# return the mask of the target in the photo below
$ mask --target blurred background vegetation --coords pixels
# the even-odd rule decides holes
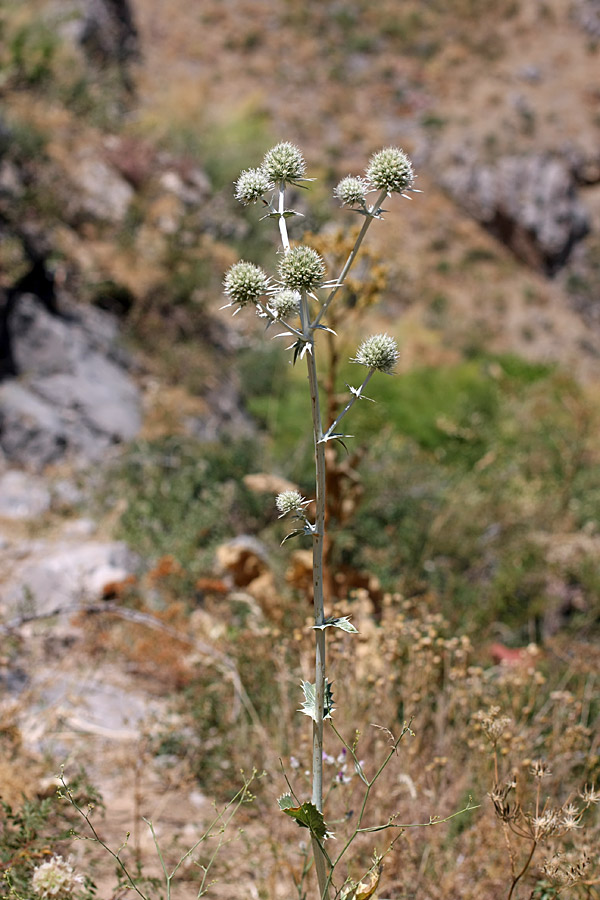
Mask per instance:
[[[300,864],[293,823],[278,842],[268,821],[274,797],[284,789],[277,759],[308,761],[307,734],[297,715],[299,679],[310,676],[310,564],[302,541],[278,548],[285,532],[272,502],[279,485],[292,483],[310,498],[313,491],[306,374],[253,318],[220,311],[222,272],[241,256],[276,271],[276,236],[257,208],[236,207],[231,184],[278,139],[298,142],[317,181],[291,198],[304,217],[291,222],[292,239],[307,238],[329,261],[332,276],[352,243],[353,213],[333,207],[331,188],[381,146],[399,144],[413,156],[422,192],[410,204],[390,199],[385,221],[372,227],[364,254],[332,313],[339,341],[322,340],[324,406],[331,418],[358,375],[348,360],[365,334],[385,329],[398,338],[399,373],[370,382],[372,403],[358,404],[344,424],[355,437],[330,454],[328,580],[330,610],[350,616],[362,634],[331,639],[338,726],[349,741],[359,727],[364,758],[383,752],[386,738],[368,727],[372,721],[396,731],[412,716],[414,733],[374,798],[378,821],[398,810],[403,822],[448,815],[472,797],[481,807],[435,831],[407,832],[386,864],[384,896],[397,898],[506,897],[506,850],[489,801],[495,766],[475,714],[497,704],[511,721],[497,747],[502,779],[516,777],[523,807],[532,800],[531,760],[550,759],[549,804],[561,804],[599,777],[598,677],[600,605],[599,292],[600,286],[600,97],[597,83],[600,13],[593,2],[447,0],[443,2],[238,0],[234,3],[136,0],[129,4],[1,0],[0,22],[0,289],[8,295],[30,269],[32,241],[58,286],[58,297],[115,315],[144,401],[141,434],[86,477],[67,458],[59,469],[87,484],[84,500],[41,524],[44,534],[85,513],[140,555],[140,573],[103,598],[154,618],[172,634],[169,639],[124,619],[81,618],[72,654],[101,669],[115,665],[167,700],[169,713],[144,732],[139,758],[154,772],[137,792],[131,816],[164,788],[221,798],[237,788],[239,768],[268,770],[243,821],[247,836],[232,852],[237,876],[257,897],[284,896]],[[569,176],[567,195],[585,208],[587,228],[553,274],[469,211],[469,194],[451,189],[457,160],[490,172],[507,157],[558,159]],[[8,804],[0,821],[0,866],[13,869],[18,891],[66,825],[32,780],[17,778],[23,759],[36,775],[57,763],[25,752],[12,706],[0,718],[0,794]],[[331,817],[350,819],[358,796],[332,774]],[[38,665],[15,634],[3,639],[3,667]],[[558,897],[538,866],[524,880],[522,897]],[[116,778],[91,757],[88,778],[110,794]],[[222,658],[238,674],[251,705],[242,707]],[[108,866],[97,859],[92,870],[101,887],[109,884]],[[138,839],[131,858],[146,865],[152,853]],[[598,824],[591,813],[584,840],[597,847]],[[593,876],[572,895],[599,897]],[[355,878],[373,850],[365,843],[355,859]],[[563,852],[578,853],[583,840],[573,833]],[[194,872],[186,870],[182,896],[192,896]]]

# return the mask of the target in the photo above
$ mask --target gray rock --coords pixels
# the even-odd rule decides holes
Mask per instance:
[[[492,165],[483,165],[476,160],[460,159],[445,172],[441,182],[467,211],[525,262],[549,275],[554,275],[566,262],[575,244],[589,232],[588,214],[577,198],[576,185],[570,166],[558,158],[546,155],[505,156]]]
[[[75,161],[67,174],[77,189],[71,200],[70,215],[84,214],[100,220],[118,223],[123,220],[134,194],[133,188],[115,169],[99,157],[90,153]]]
[[[82,504],[85,499],[85,494],[77,485],[68,479],[60,478],[52,483],[51,488],[51,506],[54,511],[68,511]]]
[[[24,472],[15,470],[9,470],[0,477],[0,517],[11,519],[29,519],[38,517],[50,508],[51,500],[51,494],[46,484],[42,479]]]
[[[69,429],[58,413],[47,403],[43,401],[17,381],[8,381],[0,384],[0,447],[7,458],[35,470],[41,470],[44,466],[62,459],[69,448]]]
[[[91,541],[83,542],[63,541],[53,544],[38,542],[30,547],[31,553],[13,569],[10,582],[0,588],[0,597],[8,617],[26,614],[46,614],[58,608],[98,600],[107,584],[123,580],[136,571],[137,559],[124,543]]]
[[[18,369],[24,375],[18,380],[11,379],[0,384],[0,448],[8,459],[37,471],[69,454],[88,462],[100,459],[110,445],[134,438],[141,426],[141,404],[139,391],[126,369],[126,355],[118,348],[116,324],[111,316],[99,310],[74,310],[67,316],[52,315],[30,295],[21,297],[10,322],[12,350]]]

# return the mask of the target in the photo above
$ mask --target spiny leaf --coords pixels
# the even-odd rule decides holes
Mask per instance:
[[[348,633],[358,633],[358,631],[354,625],[350,622],[348,616],[341,617],[334,617],[326,619],[322,625],[316,625],[312,627],[315,629],[322,630],[328,627],[336,627]]]
[[[304,680],[301,685],[303,690],[305,699],[299,711],[316,721],[316,685]],[[324,719],[330,718],[334,710],[332,690],[331,686],[326,680],[325,687],[324,707],[323,716]]]
[[[287,541],[292,538],[299,535],[305,534],[305,530],[303,529],[295,529],[295,530],[287,534],[281,542],[281,546],[282,545]]]
[[[291,806],[292,800],[291,795],[287,794],[278,799],[278,803],[283,812],[295,820],[300,827],[308,828],[312,834],[320,840],[324,840],[328,832],[322,813],[310,802],[306,802],[299,806]]]
[[[342,438],[352,438],[355,436],[348,434],[336,433],[332,432],[324,435],[319,441],[319,443],[326,443],[332,440],[339,440],[343,444]]]
[[[281,810],[285,810],[293,807],[293,799],[291,794],[287,793],[279,797],[277,802]]]

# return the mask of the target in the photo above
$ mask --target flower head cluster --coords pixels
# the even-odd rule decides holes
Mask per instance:
[[[334,190],[334,194],[340,201],[344,205],[354,206],[359,205],[364,205],[366,195],[368,188],[368,183],[361,177],[349,175],[340,181]]]
[[[74,896],[77,889],[83,885],[84,881],[83,876],[75,874],[72,866],[68,860],[63,860],[62,856],[56,855],[47,862],[35,867],[32,879],[32,889],[43,900],[68,900]]]
[[[370,369],[375,369],[386,374],[391,374],[399,356],[396,341],[389,335],[385,333],[373,335],[363,341],[356,352],[356,356],[351,361],[365,366]]]
[[[245,205],[258,200],[273,186],[264,170],[259,168],[245,170],[241,173],[235,185],[235,198]]]
[[[341,201],[342,205],[348,205],[354,207],[365,207],[365,196],[371,189],[385,190],[387,194],[398,193],[405,195],[407,191],[414,190],[413,186],[415,177],[410,159],[404,151],[395,147],[388,147],[374,154],[371,158],[365,173],[366,178],[349,175],[340,181],[334,190],[334,195]],[[368,214],[380,215],[381,209],[373,210]]]
[[[262,170],[268,179],[273,182],[294,182],[303,178],[306,170],[305,161],[299,148],[289,142],[281,142],[267,152],[262,163]]]
[[[407,155],[400,148],[388,147],[373,155],[370,160],[366,173],[368,179],[376,189],[386,189],[389,195],[394,192],[401,194],[412,187],[414,180],[414,175],[411,162]]]
[[[304,290],[309,291],[313,290],[321,285],[325,272],[325,264],[321,256],[313,249],[305,245],[300,245],[289,250],[281,260],[279,268],[280,277],[285,286],[294,290]]]
[[[308,505],[310,501],[306,500],[297,490],[287,490],[278,494],[276,498],[276,506],[280,513],[280,518],[291,512],[299,516],[303,515],[304,508]]]
[[[250,262],[240,261],[229,268],[224,280],[224,292],[230,299],[232,304],[238,304],[240,308],[249,303],[256,303],[259,298],[266,293],[269,283],[269,278],[261,268]]]
[[[296,291],[288,288],[279,291],[272,295],[269,301],[269,308],[277,319],[297,314],[299,310],[300,294]]]

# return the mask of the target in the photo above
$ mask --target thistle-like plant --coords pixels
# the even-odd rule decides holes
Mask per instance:
[[[399,738],[391,738],[392,750],[370,780],[356,754],[356,746],[346,742],[331,721],[334,710],[332,688],[326,676],[326,635],[328,626],[356,633],[348,617],[326,616],[323,574],[323,554],[325,531],[326,444],[349,437],[339,430],[343,419],[357,401],[364,398],[364,390],[375,373],[392,374],[399,355],[395,339],[386,333],[364,338],[351,361],[368,369],[359,387],[349,386],[349,400],[334,421],[325,425],[321,412],[317,362],[318,348],[316,339],[320,330],[335,334],[327,324],[327,315],[351,268],[372,221],[383,219],[383,201],[395,193],[407,198],[414,189],[414,175],[408,155],[396,148],[387,148],[372,156],[364,176],[346,176],[333,191],[339,201],[363,217],[362,227],[339,275],[327,281],[324,261],[316,250],[306,244],[290,244],[287,220],[299,214],[287,206],[288,185],[304,187],[306,166],[300,150],[290,143],[281,143],[268,152],[259,168],[244,171],[236,183],[236,197],[243,203],[262,201],[266,209],[266,217],[277,221],[282,247],[276,279],[245,262],[233,265],[225,276],[224,289],[236,314],[243,307],[253,304],[259,316],[283,328],[277,336],[291,338],[292,361],[306,360],[310,396],[315,468],[315,520],[308,519],[308,501],[294,490],[279,494],[275,503],[281,516],[291,515],[299,524],[284,540],[303,534],[312,540],[315,653],[315,682],[302,682],[303,698],[301,711],[312,720],[312,800],[301,803],[288,781],[289,791],[278,800],[281,810],[310,831],[320,898],[328,898],[333,885],[333,871],[359,833],[404,827],[392,819],[380,825],[363,827],[363,816],[371,788],[410,729],[406,723]],[[329,834],[323,815],[323,721],[329,721],[365,786],[364,802],[354,830],[338,855],[331,857],[324,846]],[[370,896],[377,887],[381,857],[377,856],[367,876],[368,886],[348,882],[334,892],[346,900]]]

